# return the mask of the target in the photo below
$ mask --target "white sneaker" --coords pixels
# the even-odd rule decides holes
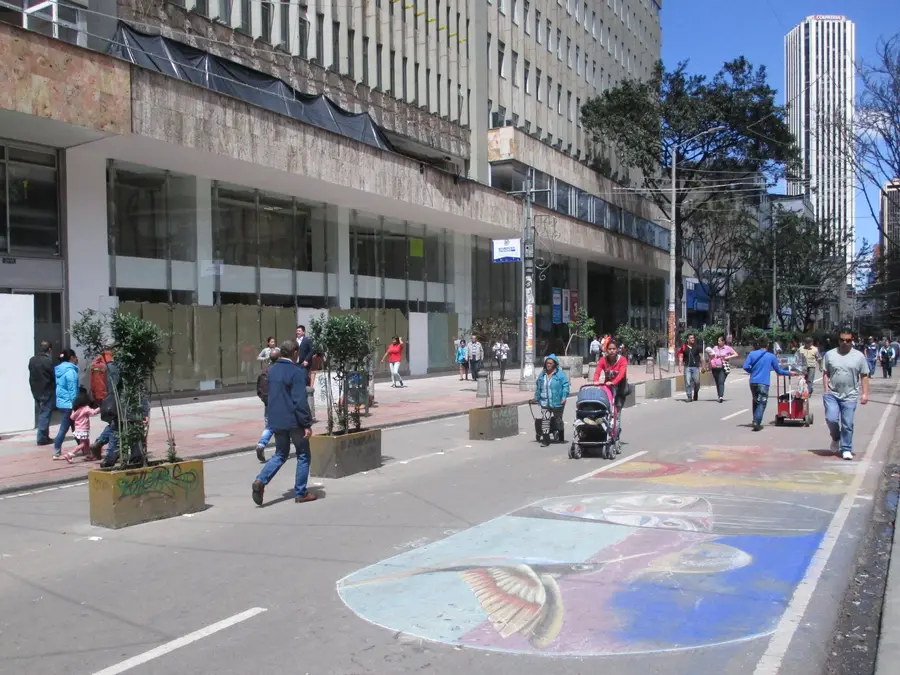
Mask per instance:
[[[830,451],[835,454],[839,454],[840,450],[839,440],[836,440],[832,439],[830,447]]]
[[[844,450],[841,454],[842,458],[845,460],[852,460],[853,458],[853,453],[849,450]]]

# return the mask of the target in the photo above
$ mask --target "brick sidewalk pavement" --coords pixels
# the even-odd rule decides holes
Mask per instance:
[[[241,398],[198,402],[171,406],[167,410],[173,430],[179,456],[183,458],[207,457],[249,450],[255,447],[263,428],[263,406],[255,395]],[[484,400],[476,397],[476,384],[471,381],[460,381],[457,375],[408,380],[406,389],[393,389],[382,381],[376,382],[376,404],[362,423],[366,428],[380,428],[462,414],[472,408],[482,406]],[[85,479],[88,469],[96,466],[96,462],[84,462],[78,457],[73,464],[52,460],[52,446],[35,448],[33,431],[0,437],[0,493]],[[154,458],[165,457],[166,449],[162,410],[156,405],[151,412],[150,453]],[[523,403],[531,398],[531,392],[520,392],[516,382],[511,382],[504,386],[504,403]],[[643,366],[631,366],[628,378],[634,385],[649,379]],[[313,433],[325,432],[324,414],[319,411]],[[105,425],[95,416],[92,426],[92,437],[99,435]],[[70,435],[63,450],[75,447]],[[585,380],[575,379],[574,386],[580,386]],[[55,436],[57,427],[51,427],[51,437]],[[499,404],[499,392],[494,398]],[[512,370],[511,377],[517,377]]]

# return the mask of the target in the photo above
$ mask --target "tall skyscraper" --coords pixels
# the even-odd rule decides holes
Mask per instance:
[[[882,255],[887,259],[896,259],[900,253],[897,249],[900,241],[900,178],[885,183],[880,194],[880,246]]]
[[[833,243],[836,253],[844,253],[849,261],[855,254],[855,185],[852,161],[855,88],[855,24],[842,15],[814,15],[807,18],[788,33],[785,39],[785,102],[788,107],[788,123],[800,149],[800,168],[788,183],[788,192],[793,195],[808,194],[824,241]]]

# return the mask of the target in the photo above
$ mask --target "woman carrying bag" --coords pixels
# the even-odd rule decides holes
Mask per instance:
[[[725,381],[729,373],[731,368],[729,360],[738,356],[737,352],[730,346],[726,344],[724,334],[717,337],[717,344],[713,347],[707,348],[707,352],[710,358],[710,366],[717,390],[718,402],[722,403],[724,399],[725,387]]]

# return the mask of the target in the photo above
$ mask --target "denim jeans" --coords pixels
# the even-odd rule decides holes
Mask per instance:
[[[840,440],[841,451],[852,451],[852,445],[854,425],[854,417],[857,404],[857,400],[839,400],[832,392],[824,393],[823,399],[825,410],[826,422],[830,432],[832,440]]]
[[[72,410],[70,409],[59,409],[62,416],[58,433],[54,442],[54,456],[60,455],[62,445],[68,432],[72,428],[71,417]]]
[[[47,397],[35,400],[36,425],[37,433],[36,441],[39,443],[49,439],[49,429],[54,403],[53,398],[49,396]]]
[[[815,379],[816,369],[817,368],[811,367],[806,369],[806,380],[810,397],[813,393],[813,388]]]
[[[724,368],[712,368],[711,371],[716,384],[717,392],[717,396],[723,399],[725,391],[725,383],[727,375]]]
[[[757,384],[750,384],[750,388],[752,397],[753,423],[761,426],[768,400],[769,385]]]
[[[872,377],[874,376],[876,367],[876,359],[872,358],[873,359],[867,358],[867,362],[869,369],[869,376]]]
[[[686,367],[684,375],[685,389],[686,394],[689,399],[695,398],[699,389],[700,383],[700,367]]]
[[[264,423],[265,425],[264,430],[257,445],[263,447],[267,446],[273,435],[274,431],[268,427],[267,414],[267,407],[264,413]]]
[[[110,424],[107,424],[101,433],[96,440],[94,444],[100,447],[113,442],[114,430]]]
[[[309,475],[310,453],[309,441],[305,436],[303,428],[287,431],[275,431],[275,453],[263,467],[257,478],[264,485],[268,484],[287,460],[290,453],[291,442],[296,449],[297,462],[295,484],[295,497],[302,497],[306,495]]]

